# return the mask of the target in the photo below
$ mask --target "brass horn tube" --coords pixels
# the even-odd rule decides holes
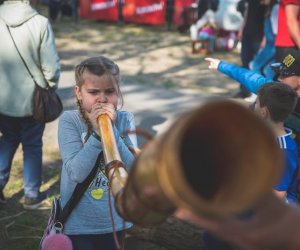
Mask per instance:
[[[115,197],[115,206],[120,215],[127,220],[143,225],[151,225],[160,223],[168,216],[172,214],[176,207],[185,207],[199,215],[220,217],[240,213],[252,207],[269,193],[278,180],[282,171],[283,159],[275,136],[268,125],[259,117],[247,108],[235,102],[223,100],[206,102],[200,107],[184,114],[174,123],[167,132],[151,141],[142,151],[134,163],[125,186]]]
[[[108,115],[104,114],[98,117],[98,123],[99,127],[102,146],[106,167],[105,171],[107,176],[110,181],[110,185],[115,202],[116,208],[121,217],[129,221],[137,221],[129,215],[121,210],[125,203],[131,204],[135,204],[137,203],[130,200],[136,196],[126,197],[123,195],[124,187],[129,185],[127,183],[132,182],[128,179],[128,175],[125,167],[122,162],[115,138],[111,121]],[[145,207],[140,208],[141,203],[140,205],[134,205],[133,212],[138,216],[138,210],[145,216],[152,218],[158,217],[160,222],[168,215],[154,212]],[[144,180],[151,178],[152,177],[148,176]],[[124,203],[124,198],[129,199]],[[157,220],[154,220],[154,224],[157,224]],[[138,203],[141,201],[136,202]]]

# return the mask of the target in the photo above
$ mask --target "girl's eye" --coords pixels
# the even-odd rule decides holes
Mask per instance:
[[[88,93],[94,95],[98,94],[98,91],[94,90],[90,90],[92,91],[88,91]]]
[[[114,89],[115,88],[106,90],[106,93],[109,94],[113,94],[117,91]]]

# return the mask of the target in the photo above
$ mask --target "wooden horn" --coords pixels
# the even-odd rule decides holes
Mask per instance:
[[[269,126],[252,111],[238,103],[226,100],[209,101],[197,108],[180,116],[166,132],[150,141],[136,159],[129,175],[125,177],[118,183],[125,182],[125,185],[114,192],[116,210],[122,217],[139,225],[154,225],[160,223],[173,213],[177,207],[184,207],[201,216],[208,216],[221,217],[241,213],[252,207],[270,192],[279,179],[282,171],[283,159],[275,136]],[[104,130],[101,134],[103,144],[105,144],[103,137],[106,132]],[[112,131],[107,133],[113,135]]]

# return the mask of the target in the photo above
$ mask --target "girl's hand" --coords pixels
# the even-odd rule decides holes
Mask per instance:
[[[213,70],[217,70],[220,62],[220,60],[215,58],[205,58],[203,59],[207,62],[209,62],[209,64],[208,68]]]
[[[100,115],[105,114],[107,114],[110,118],[112,121],[112,123],[114,123],[116,119],[116,112],[115,108],[112,104],[108,103],[95,103],[92,107],[92,109],[90,113],[87,113],[89,119],[92,125],[94,131],[98,134],[100,133],[99,130],[99,125],[97,119]]]
[[[102,103],[101,105],[101,109],[103,113],[103,114],[107,114],[110,118],[113,124],[115,123],[117,115],[116,112],[116,108],[110,103]]]

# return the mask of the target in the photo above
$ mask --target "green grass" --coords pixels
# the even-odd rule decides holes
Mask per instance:
[[[47,222],[50,211],[51,198],[59,194],[59,180],[61,161],[58,153],[55,149],[54,151],[43,152],[47,159],[44,163],[43,170],[43,183],[41,189],[49,191],[49,197],[47,201],[40,210],[31,211],[23,209],[23,203],[24,199],[23,194],[23,163],[21,155],[21,148],[18,150],[13,163],[9,182],[8,183],[4,190],[5,195],[7,199],[7,204],[3,205],[0,205],[0,250],[32,250],[37,249],[42,235]]]

